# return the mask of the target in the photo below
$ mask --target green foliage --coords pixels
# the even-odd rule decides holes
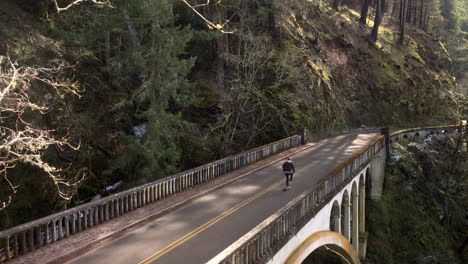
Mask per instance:
[[[449,31],[456,31],[459,25],[458,24],[458,20],[454,13],[455,0],[443,0],[445,1],[441,1],[441,13],[444,18],[446,22],[446,26]]]
[[[453,160],[454,144],[447,144],[450,138],[437,137],[432,145],[425,147],[413,142],[407,150],[403,147],[395,153],[401,157],[399,161],[392,161],[386,169],[386,180],[384,194],[379,202],[369,201],[368,218],[369,229],[368,258],[366,263],[422,263],[429,260],[433,263],[464,263],[465,256],[456,252],[465,238],[467,222],[462,216],[466,210],[466,190],[463,190],[464,182],[463,176],[466,172],[466,153],[458,153],[462,160]],[[449,210],[452,221],[447,225],[443,224],[444,191],[447,177],[451,177],[451,187],[460,186],[449,194],[452,205]]]
[[[112,58],[111,76],[134,76],[125,82],[130,86],[120,87],[122,93],[129,95],[121,98],[117,106],[130,112],[130,116],[137,122],[147,123],[147,130],[142,137],[129,134],[121,134],[120,139],[123,148],[119,157],[114,164],[115,168],[120,170],[137,183],[141,183],[176,172],[179,167],[181,149],[178,145],[179,138],[192,126],[188,123],[183,121],[179,110],[193,103],[195,98],[190,97],[191,86],[185,77],[190,71],[194,62],[193,58],[184,59],[183,55],[187,45],[192,36],[191,29],[174,26],[173,1],[167,0],[161,1],[143,0],[129,2],[124,8],[127,18],[123,17],[125,23],[133,27],[134,32],[130,32],[129,41],[134,43],[120,55]],[[141,35],[145,37],[139,39],[134,38]],[[136,83],[135,77],[139,78]]]

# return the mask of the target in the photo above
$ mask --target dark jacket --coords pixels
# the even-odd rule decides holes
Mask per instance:
[[[284,172],[287,173],[294,173],[295,171],[295,169],[293,164],[291,160],[287,160],[289,161],[284,162],[282,166]]]

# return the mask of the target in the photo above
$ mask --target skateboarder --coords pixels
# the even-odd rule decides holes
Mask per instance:
[[[295,174],[295,169],[292,160],[288,157],[286,161],[284,162],[282,166],[286,179],[286,187],[284,190],[290,189],[289,183],[290,181],[292,182],[294,172]]]

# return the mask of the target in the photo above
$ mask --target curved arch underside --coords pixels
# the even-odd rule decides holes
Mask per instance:
[[[355,251],[352,246],[349,242],[344,236],[339,233],[330,231],[320,231],[313,234],[300,244],[289,257],[285,263],[286,264],[300,264],[312,253],[316,250],[320,248],[325,246],[347,261],[352,264],[360,264],[360,261]]]

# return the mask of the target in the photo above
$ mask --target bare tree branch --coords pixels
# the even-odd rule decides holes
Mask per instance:
[[[35,68],[19,66],[17,62],[13,62],[7,53],[6,59],[0,61],[0,174],[7,187],[0,197],[0,211],[4,209],[11,203],[18,188],[8,176],[8,172],[20,163],[27,164],[40,169],[45,172],[57,188],[58,193],[61,198],[68,200],[72,197],[66,189],[82,181],[85,175],[78,179],[69,179],[61,174],[62,170],[51,165],[43,159],[43,154],[48,147],[54,145],[60,148],[66,146],[76,151],[80,147],[70,144],[68,136],[57,138],[53,136],[55,131],[40,128],[27,121],[24,117],[26,112],[31,120],[35,113],[45,114],[51,109],[42,103],[33,101],[29,95],[31,86],[42,84],[53,89],[61,97],[70,94],[80,97],[81,91],[72,78],[66,77],[61,72],[74,67],[62,64],[52,67]]]
[[[95,4],[102,5],[110,5],[111,2],[108,0],[104,1],[92,0],[75,0],[70,3],[66,6],[64,7],[60,7],[57,1],[58,0],[54,0],[55,8],[56,6],[57,13],[67,10],[72,7],[81,3],[82,2],[91,2]]]
[[[198,4],[194,5],[190,4],[187,0],[179,0],[187,6],[205,22],[209,28],[213,30],[217,30],[223,33],[230,34],[234,33],[234,31],[225,31],[226,26],[234,16],[235,15],[230,16],[232,17],[225,21],[220,21],[220,22],[215,24],[215,23],[211,21],[201,14],[196,8],[208,6],[210,4],[210,0],[206,0],[206,3]],[[221,4],[222,0],[218,0],[217,3],[218,5]]]
[[[236,15],[234,14],[228,19],[224,21],[218,21],[218,23],[213,22],[208,19],[196,9],[198,8],[205,7],[210,5],[210,0],[202,0],[207,1],[199,4],[192,4],[187,0],[179,0],[192,10],[196,15],[200,17],[211,30],[217,30],[223,33],[230,34],[235,32],[233,31],[226,31],[226,26],[230,23],[231,19]],[[111,0],[100,1],[96,0],[75,0],[71,1],[68,5],[64,7],[60,7],[57,0],[53,0],[57,13],[68,10],[72,7],[77,5],[83,2],[91,2],[98,5],[104,5],[111,6]],[[222,0],[216,0],[216,5],[221,6],[222,4]],[[195,2],[198,0],[191,0]]]

